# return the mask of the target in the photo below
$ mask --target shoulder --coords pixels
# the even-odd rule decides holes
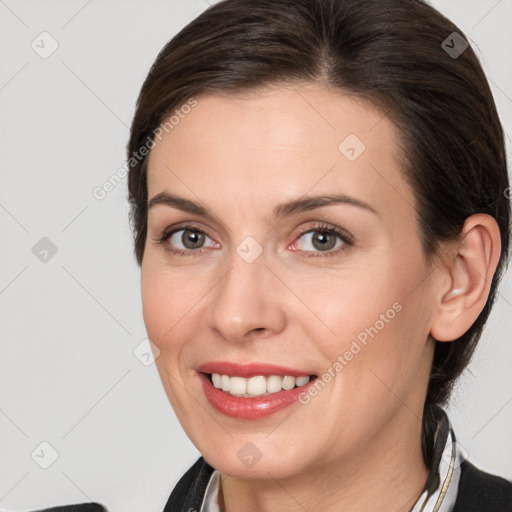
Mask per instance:
[[[107,509],[103,506],[97,503],[84,503],[80,504],[76,504],[47,508],[35,511],[33,512],[107,512]]]
[[[457,498],[453,512],[512,512],[512,482],[498,476],[482,471],[466,460],[462,464]]]
[[[182,510],[186,511],[191,510],[200,510],[205,494],[208,483],[213,472],[214,468],[208,464],[201,455],[197,460],[180,479],[174,488],[165,507],[163,512],[177,512]]]
[[[194,510],[199,510],[203,501],[207,485],[214,470],[214,468],[208,464],[201,455],[197,460],[180,479],[174,488],[165,507],[164,512],[173,512]],[[97,503],[83,503],[36,510],[30,512],[108,512],[106,508],[102,505]]]

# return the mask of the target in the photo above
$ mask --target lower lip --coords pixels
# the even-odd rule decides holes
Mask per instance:
[[[212,406],[220,412],[227,416],[246,419],[256,419],[269,416],[289,406],[297,401],[299,396],[311,385],[315,382],[316,377],[307,384],[290,390],[285,390],[264,396],[254,397],[243,397],[230,395],[216,388],[210,381],[209,375],[199,372],[197,372],[202,384],[205,395]]]

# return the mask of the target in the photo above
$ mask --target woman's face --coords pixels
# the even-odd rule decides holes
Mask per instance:
[[[434,278],[424,258],[420,241],[413,194],[399,170],[396,128],[387,118],[360,100],[313,85],[275,87],[241,95],[201,94],[194,107],[184,109],[151,152],[148,169],[148,196],[151,203],[141,280],[144,318],[150,340],[160,349],[156,362],[164,388],[183,428],[207,461],[223,473],[244,478],[278,478],[389,452],[403,436],[419,441],[412,449],[418,456],[422,410],[433,350],[429,334],[434,308]],[[219,372],[221,385],[229,382],[233,393],[263,393],[266,383],[272,392],[262,396],[232,396],[211,384],[207,374]],[[317,376],[301,389],[274,391],[294,384],[286,375]],[[285,368],[254,367],[244,374],[244,366],[253,362]],[[316,198],[336,196],[340,201],[329,203]],[[182,198],[173,202],[166,194]]]

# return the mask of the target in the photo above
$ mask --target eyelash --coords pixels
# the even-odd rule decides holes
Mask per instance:
[[[319,222],[314,225],[300,230],[294,234],[294,239],[300,239],[304,234],[312,232],[317,232],[325,234],[333,234],[338,236],[344,244],[335,250],[323,251],[302,251],[298,249],[296,251],[305,253],[304,257],[328,257],[337,255],[348,247],[353,246],[353,236],[346,231],[329,225],[324,223]],[[170,231],[164,230],[162,234],[158,236],[154,242],[158,246],[164,245],[171,236],[177,232],[185,230],[201,233],[208,235],[205,231],[191,224],[186,224],[174,228]],[[200,255],[208,250],[204,248],[187,250],[173,249],[166,245],[166,250],[170,252],[173,256],[179,256],[192,257]]]
[[[293,235],[296,240],[300,239],[305,233],[316,232],[324,234],[330,234],[337,235],[344,244],[334,250],[324,251],[300,251],[298,248],[297,251],[304,252],[304,257],[310,258],[311,257],[330,257],[338,255],[348,247],[353,245],[353,236],[343,229],[337,228],[324,223],[319,222],[312,226],[301,229]]]

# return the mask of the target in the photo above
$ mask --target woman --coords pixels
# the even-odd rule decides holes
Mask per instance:
[[[159,54],[140,92],[128,146],[129,186],[137,261],[140,265],[144,319],[164,388],[183,428],[202,456],[177,483],[164,511],[312,510],[333,511],[512,511],[512,483],[481,471],[466,460],[443,409],[457,378],[469,362],[494,301],[508,259],[510,211],[503,132],[483,70],[461,30],[422,0],[225,0],[209,8],[171,40]]]

